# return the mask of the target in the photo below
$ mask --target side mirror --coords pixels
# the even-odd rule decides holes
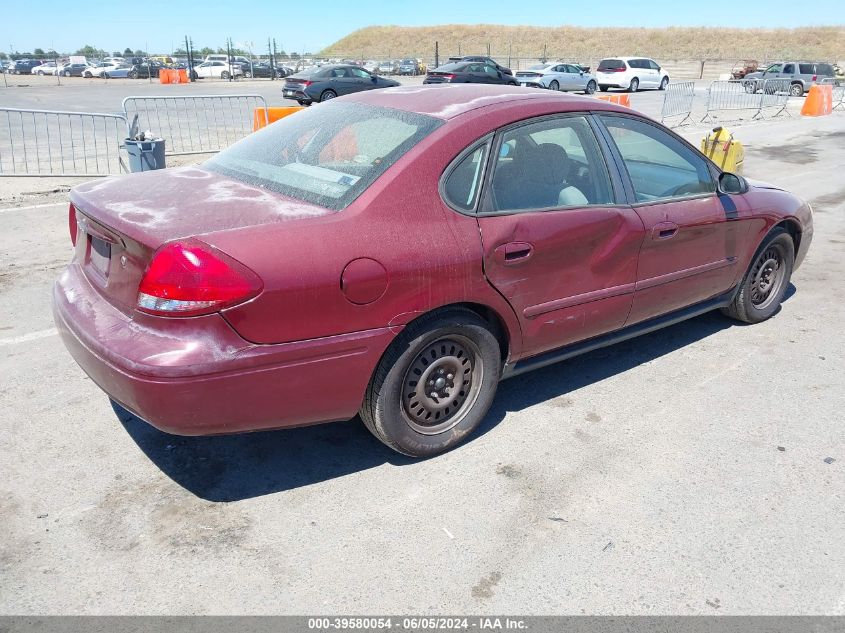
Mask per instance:
[[[718,187],[719,193],[726,194],[740,194],[748,192],[748,183],[742,176],[729,172],[722,172],[718,178]]]

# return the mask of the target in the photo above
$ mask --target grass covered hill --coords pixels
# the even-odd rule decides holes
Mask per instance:
[[[324,49],[320,54],[326,56],[377,58],[412,56],[428,59],[434,57],[434,42],[438,41],[441,58],[459,54],[487,54],[488,48],[492,56],[540,57],[545,49],[548,56],[584,59],[596,59],[611,55],[645,55],[668,60],[732,60],[750,58],[765,60],[786,57],[801,59],[836,61],[845,59],[845,25],[786,29],[698,27],[638,28],[585,28],[569,26],[551,27],[488,25],[442,25],[425,27],[373,26],[357,30]]]

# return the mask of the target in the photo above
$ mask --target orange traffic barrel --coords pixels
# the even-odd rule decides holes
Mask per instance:
[[[275,107],[261,108],[254,108],[253,132],[267,125],[303,109],[303,106],[287,106],[285,107]]]
[[[817,85],[812,85],[801,109],[801,115],[806,116],[822,116],[831,114],[833,109],[833,97],[832,90],[833,86],[829,84]]]
[[[610,95],[607,94],[603,95],[595,95],[598,99],[606,101],[620,105],[630,108],[630,96],[627,94],[614,94]]]
[[[188,77],[187,70],[185,69],[178,69],[177,73],[178,77],[178,83],[189,83],[189,79]]]

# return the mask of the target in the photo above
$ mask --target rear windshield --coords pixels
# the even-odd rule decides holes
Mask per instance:
[[[625,64],[622,60],[614,59],[607,59],[601,61],[598,67],[598,70],[607,70],[615,68],[624,68]]]
[[[344,209],[405,153],[442,124],[440,119],[386,108],[354,103],[329,102],[299,112],[262,129],[221,152],[204,164],[205,168],[246,183],[278,192],[287,196],[335,210]]]

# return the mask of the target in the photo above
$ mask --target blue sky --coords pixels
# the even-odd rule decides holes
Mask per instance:
[[[185,34],[191,35],[197,48],[225,46],[227,36],[237,43],[253,41],[257,52],[266,48],[267,37],[275,37],[278,45],[288,52],[316,51],[356,29],[376,24],[426,25],[448,23],[475,23],[595,26],[716,26],[783,27],[818,25],[842,23],[841,0],[820,0],[810,4],[812,10],[800,10],[800,4],[778,0],[709,0],[705,2],[661,2],[653,0],[607,0],[595,3],[564,3],[559,0],[529,0],[525,2],[494,2],[478,0],[428,0],[424,1],[348,0],[220,2],[168,2],[162,1],[101,3],[90,0],[61,1],[43,0],[34,5],[26,2],[9,2],[2,11],[0,49],[8,52],[10,47],[23,52],[39,47],[67,53],[86,44],[112,51],[128,47],[167,53],[181,42]]]

